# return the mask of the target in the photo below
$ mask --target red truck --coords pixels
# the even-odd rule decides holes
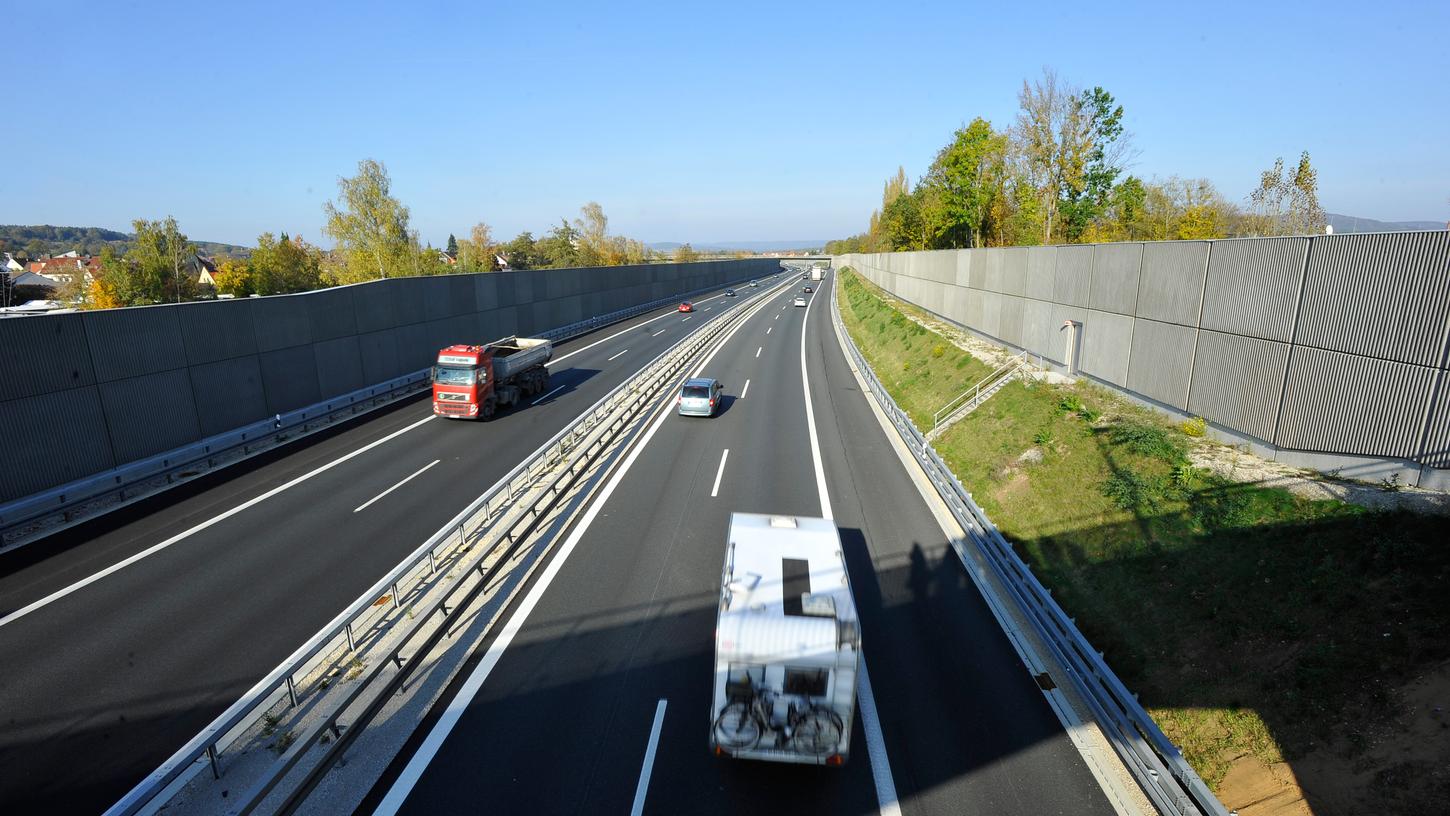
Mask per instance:
[[[552,355],[552,342],[546,339],[509,337],[484,345],[453,345],[439,351],[432,375],[433,410],[436,415],[449,418],[489,419],[499,407],[511,405],[526,397],[543,392],[547,387],[549,375],[546,365]]]

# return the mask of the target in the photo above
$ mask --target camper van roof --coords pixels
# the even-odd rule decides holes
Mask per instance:
[[[731,518],[725,580],[731,595],[728,609],[721,612],[717,634],[720,653],[750,662],[817,657],[828,663],[835,660],[840,634],[838,621],[855,622],[856,616],[836,526],[827,519],[735,513]]]

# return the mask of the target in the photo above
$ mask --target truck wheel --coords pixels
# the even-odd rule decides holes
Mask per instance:
[[[491,395],[484,402],[480,411],[480,417],[483,419],[489,419],[495,414],[497,405],[495,397]]]

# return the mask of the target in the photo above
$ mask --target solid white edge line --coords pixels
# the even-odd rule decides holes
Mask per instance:
[[[864,654],[860,659],[860,674],[858,682],[858,703],[881,816],[900,816],[901,812],[878,715],[869,680]],[[806,354],[808,333],[806,329],[814,302],[813,297],[803,318],[800,360],[801,372],[812,458],[823,518],[834,519],[826,482],[813,405],[810,392]]]
[[[623,350],[608,358],[606,361],[612,361],[619,357],[628,352],[628,348]]]
[[[833,520],[833,513],[827,488],[809,384],[806,354],[809,318],[814,302],[813,298],[806,308],[802,323],[800,354],[801,373],[812,459],[821,508],[822,517]]]
[[[729,448],[723,450],[721,459],[718,467],[717,472],[711,493],[711,497],[717,497],[719,488],[728,457]]]
[[[592,502],[553,558],[538,576],[533,586],[515,611],[502,626],[490,647],[408,762],[375,810],[374,814],[396,814],[503,655],[593,522],[639,456],[670,414],[671,404],[667,399],[659,410],[654,422]],[[748,315],[706,356],[692,376],[696,376],[749,320]]]
[[[357,513],[371,505],[439,463],[441,460],[436,459],[395,484],[363,504],[356,508],[353,512]]]
[[[530,405],[536,405],[548,399],[560,391],[568,387],[567,385],[560,385],[534,401]]]
[[[81,580],[0,618],[0,628],[11,623],[66,596],[121,570],[190,536],[237,514],[265,500],[420,426],[436,418],[431,415],[424,418],[285,483],[225,512],[211,518]]]
[[[750,379],[747,379],[739,397],[739,399],[744,399],[748,391],[750,384]]]
[[[633,805],[631,811],[631,816],[642,816],[643,809],[657,749],[667,703],[667,699],[660,699],[657,704],[654,720],[643,763],[640,777],[636,789]]]

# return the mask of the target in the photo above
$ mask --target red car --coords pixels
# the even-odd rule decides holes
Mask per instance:
[[[694,308],[693,304],[687,301],[681,303],[678,308],[678,311],[682,313],[693,312]]]

